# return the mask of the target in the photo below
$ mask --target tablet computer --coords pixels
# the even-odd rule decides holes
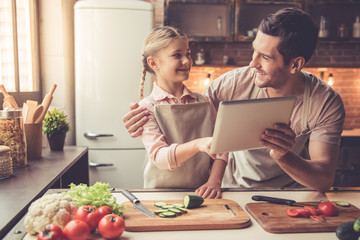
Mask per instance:
[[[290,96],[288,97],[283,97],[245,100],[227,101],[221,102],[219,106],[214,130],[212,143],[210,149],[210,153],[214,154],[217,153],[264,148],[264,146],[260,144],[261,136],[266,128],[273,128],[274,123],[283,123],[288,124],[296,100],[296,96]]]

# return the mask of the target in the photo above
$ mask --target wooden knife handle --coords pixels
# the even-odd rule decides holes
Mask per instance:
[[[253,197],[252,195],[252,200],[257,201],[265,201],[271,203],[287,205],[292,205],[297,202],[296,201],[288,199],[284,199],[280,198],[270,197],[258,195],[254,195]]]

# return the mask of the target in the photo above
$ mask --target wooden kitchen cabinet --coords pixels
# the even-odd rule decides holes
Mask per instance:
[[[326,16],[329,22],[330,30],[330,36],[319,41],[353,41],[352,34],[352,25],[355,21],[356,17],[360,15],[360,1],[356,0],[222,0],[164,0],[164,25],[173,25],[180,28],[189,35],[191,41],[200,42],[206,41],[217,42],[252,41],[253,37],[247,32],[257,28],[263,18],[269,14],[286,7],[298,7],[309,13],[316,24],[319,28],[321,16]],[[338,30],[341,24],[344,24],[347,36],[343,38],[338,37]],[[222,29],[220,33],[217,32],[217,19],[220,15],[222,23]]]
[[[360,137],[350,136],[343,136],[341,140],[340,153],[336,173],[334,185],[340,187],[360,186]]]

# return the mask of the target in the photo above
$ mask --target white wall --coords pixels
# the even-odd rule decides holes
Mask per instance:
[[[48,92],[52,84],[58,84],[54,93],[51,108],[55,107],[62,110],[69,115],[71,129],[67,134],[66,145],[75,145],[75,100],[74,47],[74,5],[77,0],[39,0],[39,13],[40,17],[39,21],[40,27],[40,44],[41,74],[42,90],[43,96]]]

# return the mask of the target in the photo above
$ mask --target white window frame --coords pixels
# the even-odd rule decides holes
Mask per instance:
[[[26,71],[32,75],[30,78],[32,86],[30,91],[21,91],[21,82],[20,75],[18,51],[17,18],[17,11],[16,4],[18,0],[5,0],[10,2],[11,6],[11,10],[13,39],[13,46],[14,68],[14,83],[15,89],[13,92],[12,90],[8,91],[16,100],[17,104],[21,107],[25,101],[29,99],[33,100],[40,101],[41,97],[40,84],[40,70],[39,47],[39,38],[38,9],[38,0],[25,0],[29,11],[24,14],[27,19],[26,26],[26,30],[30,37],[30,41],[27,47],[29,47],[31,53],[27,60],[28,63],[32,71]],[[2,94],[0,94],[0,102],[2,107],[3,99]]]

